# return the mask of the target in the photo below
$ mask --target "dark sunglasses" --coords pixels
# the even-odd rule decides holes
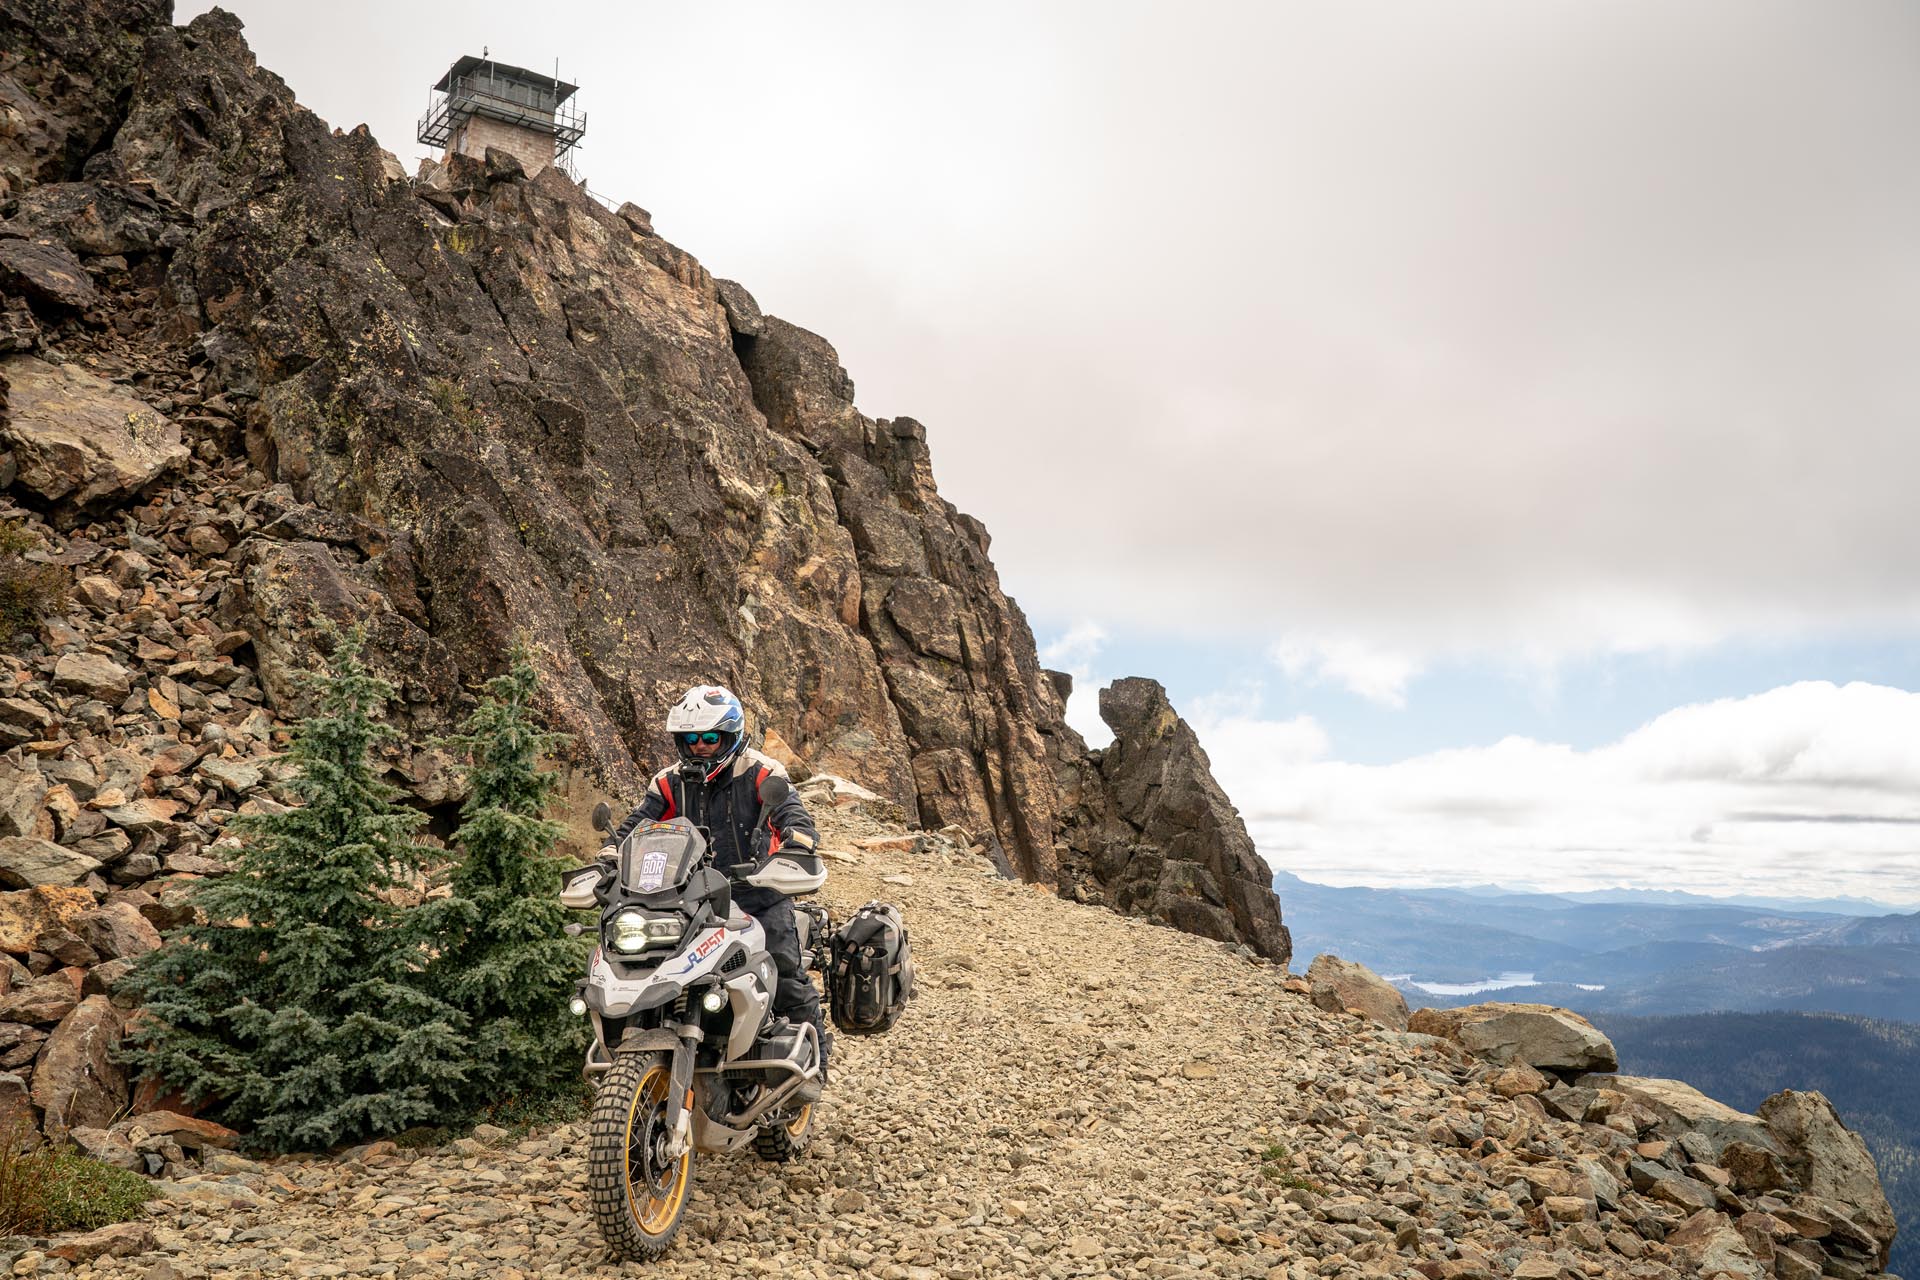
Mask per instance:
[[[696,743],[716,744],[722,741],[724,734],[717,731],[707,731],[705,732],[688,732],[681,735],[682,740],[688,745],[692,745]]]

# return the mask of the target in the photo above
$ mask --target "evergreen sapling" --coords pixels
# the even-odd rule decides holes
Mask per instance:
[[[435,992],[470,1018],[476,1048],[475,1097],[487,1103],[544,1097],[577,1085],[585,1041],[585,1025],[565,1007],[584,966],[585,945],[563,933],[570,914],[557,898],[562,862],[552,855],[564,826],[544,817],[558,779],[537,765],[566,741],[565,735],[542,731],[534,719],[535,673],[525,646],[515,646],[508,673],[488,681],[482,701],[450,743],[469,757],[468,792],[453,841],[460,855],[449,877],[450,896],[429,903],[441,949],[432,967]]]
[[[256,1145],[279,1151],[321,1148],[439,1120],[461,1095],[471,1050],[463,1016],[423,988],[427,941],[416,918],[378,895],[416,884],[431,850],[411,838],[425,815],[397,803],[398,790],[376,777],[368,752],[395,732],[377,719],[394,691],[361,662],[362,630],[338,635],[328,673],[304,677],[316,696],[316,711],[294,728],[288,757],[298,770],[288,785],[302,803],[281,813],[237,817],[228,828],[244,836],[230,874],[198,883],[190,899],[203,917],[171,934],[167,945],[141,958],[127,986],[147,1006],[131,1037],[128,1060],[194,1100],[213,1098],[223,1121],[251,1132]]]

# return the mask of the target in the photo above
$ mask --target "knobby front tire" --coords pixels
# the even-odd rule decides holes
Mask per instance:
[[[671,1083],[671,1054],[664,1050],[620,1055],[602,1078],[593,1106],[588,1153],[589,1190],[595,1219],[606,1244],[616,1258],[643,1261],[655,1260],[671,1246],[679,1229],[690,1188],[693,1154],[691,1146],[675,1160],[665,1157],[665,1110]],[[693,1105],[690,1091],[685,1105]]]

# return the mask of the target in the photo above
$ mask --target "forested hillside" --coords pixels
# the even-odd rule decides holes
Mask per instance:
[[[1713,1097],[1746,1111],[1753,1111],[1765,1097],[1783,1088],[1822,1091],[1849,1125],[1862,1135],[1878,1164],[1883,1186],[1901,1225],[1889,1268],[1898,1275],[1920,1275],[1920,1025],[1833,1014],[1779,1013],[1722,1013],[1663,1017],[1592,1016],[1592,1020],[1615,1042],[1623,1073],[1681,1078]]]

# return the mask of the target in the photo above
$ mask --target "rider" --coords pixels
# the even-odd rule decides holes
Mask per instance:
[[[777,848],[813,852],[818,830],[793,790],[768,817],[772,833],[754,826],[760,812],[759,784],[772,773],[785,774],[783,765],[746,745],[744,712],[740,701],[725,687],[704,685],[691,688],[668,712],[667,727],[679,760],[654,775],[640,804],[623,820],[611,839],[615,847],[641,822],[683,817],[708,830],[715,866],[722,870],[757,862]],[[778,976],[772,1011],[792,1022],[810,1021],[819,1033],[821,1079],[824,1083],[831,1038],[822,1020],[820,995],[802,964],[792,899],[773,889],[743,885],[735,887],[733,899],[762,925]]]

